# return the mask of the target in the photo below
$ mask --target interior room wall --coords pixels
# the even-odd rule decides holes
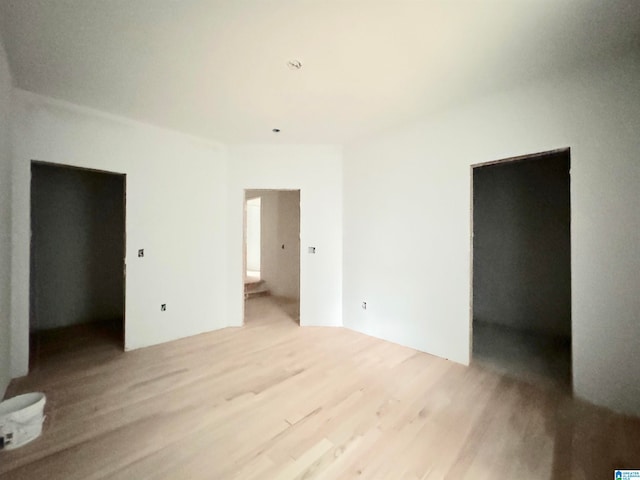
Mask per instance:
[[[115,320],[122,324],[124,313],[124,203],[125,181],[124,176],[79,169],[40,164],[34,164],[32,168],[31,199],[30,317],[31,332],[95,321]]]
[[[278,251],[280,257],[279,261],[281,268],[278,270],[281,276],[279,283],[280,287],[275,294],[292,299],[299,299],[300,291],[300,278],[299,267],[301,250],[300,245],[300,191],[280,191],[278,195],[279,201],[279,238],[280,248]]]
[[[342,150],[339,146],[311,145],[239,145],[229,147],[229,201],[228,248],[229,268],[227,274],[229,289],[229,317],[232,325],[242,325],[244,305],[242,271],[243,200],[245,189],[300,190],[300,241],[302,253],[300,257],[300,325],[335,326],[342,325]],[[306,253],[309,246],[317,247],[315,254]]]
[[[261,277],[265,282],[273,295],[284,297],[295,300],[299,299],[300,265],[300,241],[299,237],[300,201],[300,193],[296,191],[267,191],[262,194],[261,263]]]
[[[467,364],[470,358],[470,207],[471,165],[506,158],[571,146],[572,366],[575,395],[619,411],[640,414],[640,378],[638,374],[640,331],[640,203],[638,188],[640,181],[640,98],[637,94],[640,63],[635,53],[599,64],[561,73],[431,115],[428,120],[411,124],[344,148],[344,326]],[[366,311],[361,308],[362,300],[369,302]]]
[[[2,399],[10,379],[10,308],[11,286],[11,156],[10,140],[12,80],[4,47],[0,40],[0,399]]]
[[[252,198],[247,201],[246,218],[247,259],[246,270],[256,271],[260,271],[261,255],[260,256],[261,244],[261,198]]]
[[[265,190],[261,195],[261,214],[260,225],[261,238],[260,253],[260,261],[261,279],[265,281],[272,294],[277,288],[277,274],[278,264],[277,260],[278,236],[278,192],[274,190]]]
[[[540,334],[569,337],[571,332],[571,289],[569,153],[564,151],[529,160],[501,163],[473,169],[473,321],[496,324]]]
[[[32,159],[127,174],[126,212],[126,316],[125,349],[133,349],[224,327],[227,323],[227,158],[225,149],[215,143],[46,98],[14,89],[13,192],[12,318],[12,375],[26,375],[28,368],[30,168]],[[242,199],[239,206],[240,235],[242,235]],[[138,249],[144,249],[144,257],[138,258]],[[167,304],[167,310],[162,313],[160,305]]]

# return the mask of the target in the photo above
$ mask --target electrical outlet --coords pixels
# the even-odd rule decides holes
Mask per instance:
[[[361,305],[362,309],[366,310],[367,308],[367,302],[365,301],[363,301]]]
[[[316,247],[308,247],[308,253],[311,254],[315,254],[316,252]]]
[[[161,311],[164,311],[162,312],[166,311],[166,304],[161,304]]]

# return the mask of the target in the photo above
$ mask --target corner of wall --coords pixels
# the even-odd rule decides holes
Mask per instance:
[[[10,314],[11,296],[11,237],[11,174],[12,170],[11,137],[12,88],[13,83],[7,56],[2,42],[0,39],[0,400],[4,397],[5,392],[11,378],[11,318]]]

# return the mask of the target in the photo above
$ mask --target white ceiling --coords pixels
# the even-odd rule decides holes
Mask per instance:
[[[640,50],[640,0],[277,0],[0,0],[0,24],[16,87],[222,142],[344,143],[423,116],[442,107],[478,95],[634,50]],[[297,71],[287,68],[287,60],[299,59],[304,67]],[[274,126],[283,130],[277,135],[270,132]]]

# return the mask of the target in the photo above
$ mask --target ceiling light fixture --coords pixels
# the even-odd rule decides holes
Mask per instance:
[[[298,60],[290,60],[287,62],[287,66],[292,70],[298,70],[302,68],[302,63]]]

